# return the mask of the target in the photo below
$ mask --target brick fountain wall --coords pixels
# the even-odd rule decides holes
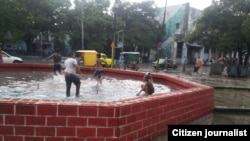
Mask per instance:
[[[173,86],[177,90],[168,93],[111,102],[91,102],[85,101],[76,103],[72,102],[24,99],[0,99],[0,141],[149,141],[167,133],[167,126],[170,124],[189,124],[195,121],[202,123],[206,123],[210,119],[200,120],[213,112],[214,106],[214,91],[212,87],[207,86],[166,75],[158,74],[153,74],[154,82]],[[52,65],[40,64],[0,64],[0,71],[31,71],[35,70],[44,71],[52,71]],[[125,77],[129,79],[136,79],[141,80],[144,73],[140,72],[111,69],[105,69],[103,74],[116,77]],[[88,68],[82,67],[81,70],[85,73],[92,73],[94,68]]]

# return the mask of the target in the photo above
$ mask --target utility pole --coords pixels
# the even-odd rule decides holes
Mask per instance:
[[[113,68],[114,64],[115,48],[116,44],[115,46],[116,40],[115,42],[116,38],[115,40],[116,30],[116,22],[117,18],[116,20],[117,13],[118,3],[119,5],[118,0],[115,0],[114,7],[114,25],[113,38],[113,42],[111,43],[112,53],[111,52],[112,56],[111,54],[112,59],[112,63],[111,67]]]
[[[41,57],[43,57],[43,50],[42,41],[42,37],[43,35],[41,31]]]
[[[162,24],[162,28],[159,30],[161,30],[160,34],[160,38],[161,38],[159,42],[158,41],[157,50],[157,65],[156,69],[158,70],[159,69],[159,65],[160,51],[161,50],[163,46],[163,41],[164,43],[163,38],[164,35],[165,31],[164,33],[165,27],[165,20],[166,14],[167,4],[167,0],[165,2],[165,4],[164,11]]]
[[[82,50],[84,50],[84,19],[83,21],[84,15],[84,7],[83,9],[84,6],[82,1],[82,6],[81,11],[82,9],[81,13],[82,11],[81,16],[81,26],[82,40]]]

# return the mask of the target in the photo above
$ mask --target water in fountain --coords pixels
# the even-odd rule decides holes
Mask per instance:
[[[71,90],[71,97],[66,98],[66,88],[65,84],[64,75],[53,75],[53,73],[43,72],[38,72],[32,71],[34,72],[2,72],[0,75],[1,82],[0,83],[0,98],[19,98],[32,99],[59,100],[94,101],[101,101],[105,102],[123,100],[121,99],[135,98],[140,88],[142,81],[133,80],[129,79],[122,79],[104,76],[102,81],[102,85],[97,85],[96,81],[92,75],[81,75],[81,80],[80,97],[76,99],[75,96],[75,87],[72,83]],[[165,85],[154,83],[155,90],[155,94],[166,93],[172,91],[170,87]]]

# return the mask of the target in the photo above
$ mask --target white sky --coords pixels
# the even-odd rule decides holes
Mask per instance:
[[[212,0],[120,0],[123,1],[135,2],[150,1],[154,1],[156,6],[159,7],[164,7],[166,2],[167,1],[167,6],[177,5],[187,3],[187,2],[189,3],[191,7],[196,8],[202,10],[207,7],[211,5],[212,1]],[[111,4],[114,4],[114,1],[116,0],[110,0]],[[73,4],[73,0],[71,0],[72,2]]]
[[[196,8],[202,10],[207,7],[211,5],[212,1],[212,0],[154,0],[156,6],[160,7],[164,7],[165,6],[165,2],[167,1],[167,6],[177,5],[187,3],[187,2],[189,3],[191,7]],[[124,1],[136,2],[149,1],[154,1],[152,0],[121,0]],[[114,3],[115,0],[110,0],[112,4],[113,3]]]

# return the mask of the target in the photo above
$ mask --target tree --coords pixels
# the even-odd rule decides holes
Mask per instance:
[[[157,36],[159,33],[158,27],[160,27],[160,23],[159,22],[155,20],[156,14],[154,7],[152,7],[153,2],[143,2],[141,3],[123,3],[119,9],[118,12],[118,17],[122,19],[121,20],[125,22],[125,28],[124,26],[125,32],[125,42],[126,40],[125,46],[125,50],[130,51],[134,51],[136,45],[140,50],[144,49],[148,50],[151,48],[155,48],[157,43]]]
[[[124,30],[125,34],[124,49],[128,51],[134,51],[134,45],[138,46],[139,50],[143,49],[148,50],[151,48],[155,48],[156,44],[156,40],[158,33],[157,27],[159,27],[159,22],[154,20],[155,14],[155,10],[152,6],[152,2],[133,3],[120,2],[119,6],[116,10],[116,20],[114,20],[114,8],[113,11],[109,9],[110,5],[109,0],[74,0],[75,6],[72,8],[70,0],[44,0],[40,1],[34,0],[4,0],[0,2],[1,13],[0,22],[0,42],[10,42],[25,41],[29,49],[32,49],[32,43],[35,37],[42,33],[43,34],[52,34],[54,38],[54,42],[58,46],[63,46],[66,35],[68,35],[71,39],[70,44],[73,50],[77,50],[82,48],[82,39],[84,39],[84,49],[93,49],[102,52],[110,53],[111,51],[110,44],[113,38],[114,30]],[[82,35],[82,27],[84,24],[84,37]]]
[[[215,2],[209,7],[204,11],[203,15],[196,23],[196,30],[187,37],[188,42],[199,41],[206,47],[215,49],[223,53],[239,52],[239,60],[241,65],[247,65],[249,57],[250,47],[250,43],[249,39],[250,31],[248,25],[249,25],[250,1],[248,0],[237,0],[239,1],[231,0],[222,0]],[[245,60],[242,59],[245,57]]]
[[[84,49],[92,49],[101,52],[103,51],[103,48],[107,48],[107,41],[110,36],[111,38],[112,31],[112,27],[113,19],[110,15],[106,14],[107,9],[109,6],[109,1],[107,0],[75,0],[75,4],[76,6],[72,11],[71,16],[68,22],[71,28],[70,35],[72,38],[71,42],[72,46],[80,50],[82,45],[81,41],[83,37],[81,36],[82,32],[81,30],[83,25],[84,25]],[[83,24],[82,26],[81,20],[83,20]]]
[[[6,0],[4,1],[0,1],[0,7],[1,9],[0,14],[2,15],[0,18],[0,29],[1,27],[0,36],[0,42],[8,42],[25,41],[30,48],[33,40],[40,32],[49,33],[47,32],[58,33],[62,30],[63,21],[65,18],[66,14],[70,7],[70,0],[45,0],[41,1],[29,0]]]

